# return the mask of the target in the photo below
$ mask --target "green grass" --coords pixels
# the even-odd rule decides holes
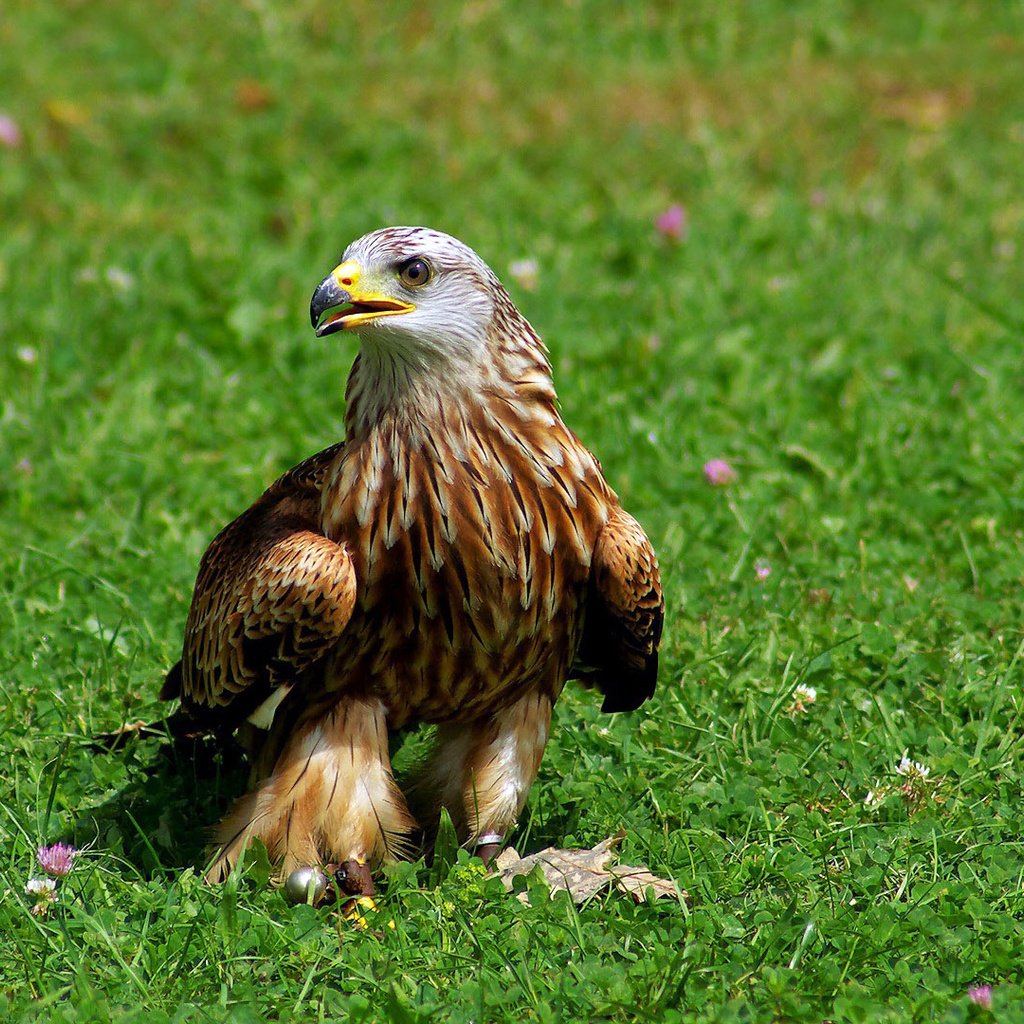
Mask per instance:
[[[13,0],[0,23],[0,107],[21,123],[25,142],[0,152],[0,753],[0,1017],[13,1020],[897,1021],[981,1019],[966,990],[991,982],[999,1020],[1023,1020],[1024,867],[1022,451],[1024,8],[1012,2],[519,5],[398,3],[392,5],[39,3]],[[208,888],[197,880],[205,827],[239,785],[229,763],[196,770],[154,739],[99,756],[89,737],[131,720],[157,718],[160,675],[176,658],[198,557],[215,531],[286,467],[339,437],[351,341],[313,339],[305,314],[311,290],[350,238],[385,223],[426,223],[459,235],[491,262],[550,345],[565,413],[661,553],[669,611],[659,694],[642,712],[604,720],[591,694],[573,688],[559,704],[552,741],[515,842],[521,850],[596,842],[624,826],[623,860],[678,879],[693,904],[641,906],[611,895],[577,910],[562,899],[522,907],[467,861],[391,872],[380,917],[396,924],[361,933],[311,908],[291,908],[254,873],[237,887]],[[86,849],[47,918],[28,914],[35,845],[64,838]],[[864,804],[905,754],[931,769],[921,800]],[[659,239],[651,220],[673,200],[687,205],[691,231],[683,244]],[[709,488],[700,469],[710,457],[729,458],[740,477],[731,489]],[[533,293],[508,280],[509,262],[529,256],[541,267]],[[785,713],[798,683],[818,690],[805,715]]]

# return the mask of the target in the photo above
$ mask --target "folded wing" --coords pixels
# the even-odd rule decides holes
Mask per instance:
[[[596,686],[605,696],[602,712],[633,711],[653,695],[657,681],[658,653],[664,618],[664,603],[658,564],[651,544],[637,521],[617,505],[599,536],[594,551],[583,635],[573,673],[586,684]]]
[[[166,699],[180,697],[187,711],[202,723],[235,725],[281,694],[279,688],[292,686],[335,645],[348,622],[355,604],[356,580],[347,549],[324,536],[319,527],[321,478],[341,446],[335,446],[306,461],[274,483],[262,497],[215,538],[202,559],[187,623],[182,659],[169,673],[161,694]]]

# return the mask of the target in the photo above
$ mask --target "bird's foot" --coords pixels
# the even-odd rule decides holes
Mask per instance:
[[[339,898],[342,902],[341,914],[358,929],[368,928],[368,923],[363,913],[364,910],[377,911],[377,905],[374,899],[375,885],[368,865],[360,859],[350,859],[341,863],[333,872]]]
[[[366,926],[361,910],[377,910],[374,899],[375,887],[369,867],[365,862],[357,859],[350,859],[339,865],[328,863],[323,868],[309,867],[298,868],[289,874],[284,882],[285,897],[292,903],[309,903],[314,906],[323,906],[338,901],[341,905],[341,911],[346,918],[355,921],[358,926]]]
[[[341,863],[334,872],[334,878],[341,896],[358,897],[372,897],[375,892],[375,887],[369,867],[366,863],[358,859],[350,859]]]
[[[504,837],[500,834],[492,832],[484,834],[478,837],[475,851],[477,856],[482,860],[485,866],[492,867],[492,862],[502,847]]]

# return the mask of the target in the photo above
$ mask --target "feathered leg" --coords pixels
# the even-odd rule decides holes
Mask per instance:
[[[385,708],[378,700],[344,699],[325,713],[304,721],[292,730],[269,776],[255,789],[243,796],[215,830],[216,855],[206,877],[219,882],[229,873],[252,838],[262,839],[272,860],[282,862],[284,875],[300,866],[320,864],[323,859],[367,865],[397,858],[408,851],[410,834],[417,826],[391,773]]]
[[[425,769],[411,790],[410,798],[420,812],[420,819],[433,833],[442,806],[447,809],[460,835],[468,846],[474,846],[487,861],[515,825],[539,768],[549,733],[552,702],[546,694],[530,693],[509,707],[480,722],[441,726],[435,748]]]

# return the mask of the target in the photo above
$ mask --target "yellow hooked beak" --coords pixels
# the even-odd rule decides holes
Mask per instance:
[[[355,260],[348,260],[336,267],[318,286],[312,297],[310,305],[310,319],[318,338],[340,331],[354,328],[380,317],[405,313],[415,309],[415,305],[361,287],[362,268]]]

